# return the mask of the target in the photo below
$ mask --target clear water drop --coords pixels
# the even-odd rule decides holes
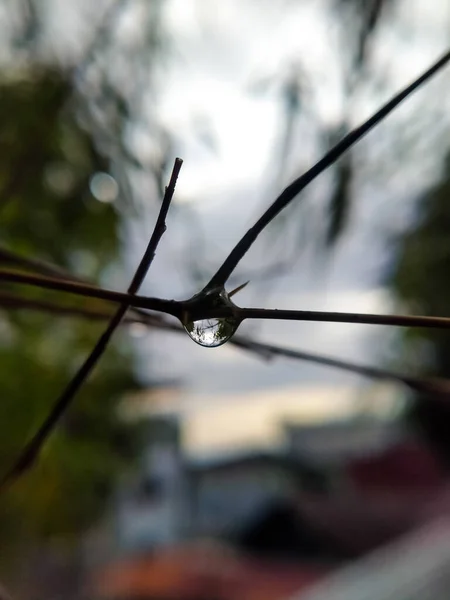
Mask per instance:
[[[189,336],[197,343],[206,347],[216,347],[221,345],[230,339],[236,330],[239,324],[236,319],[230,318],[221,319],[217,318],[211,318],[207,319],[188,322],[184,327]]]
[[[205,347],[216,347],[222,345],[233,336],[241,321],[234,317],[227,317],[225,318],[210,318],[198,320],[191,320],[184,323],[183,324],[186,331],[193,341]],[[234,306],[224,289],[215,289],[207,292],[203,292],[192,299],[193,303],[201,302],[206,307],[210,308],[227,307]]]

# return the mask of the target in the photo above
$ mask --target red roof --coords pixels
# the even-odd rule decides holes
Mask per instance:
[[[209,600],[213,597],[222,600],[284,600],[287,596],[300,591],[313,584],[327,573],[328,569],[299,564],[281,564],[276,562],[259,560],[240,555],[227,547],[215,544],[205,544],[201,543],[168,549],[157,554],[123,561],[108,566],[95,574],[91,582],[91,590],[97,597],[110,599],[123,598],[131,599],[140,597],[173,600]]]
[[[360,491],[371,491],[384,489],[393,492],[417,492],[434,490],[444,482],[444,473],[433,455],[425,445],[413,440],[392,446],[383,452],[375,455],[354,460],[349,464],[347,471],[353,483],[357,485]]]
[[[433,456],[425,446],[416,441],[408,441],[389,448],[372,456],[352,460],[345,468],[345,475],[350,484],[344,486],[342,490],[327,495],[300,493],[298,499],[299,510],[312,526],[337,542],[341,548],[355,555],[359,555],[387,542],[415,527],[422,521],[425,511],[431,511],[428,507],[439,499],[445,487],[444,473]],[[450,491],[447,504],[450,508]]]

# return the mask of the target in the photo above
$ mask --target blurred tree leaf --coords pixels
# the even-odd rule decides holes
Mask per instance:
[[[328,220],[325,237],[325,242],[327,247],[332,247],[338,240],[345,230],[351,209],[351,196],[352,170],[350,156],[346,155],[337,165],[336,170],[336,174],[337,178],[333,193],[330,200],[327,216]]]
[[[434,316],[446,316],[450,314],[450,285],[449,281],[450,241],[448,233],[450,229],[450,153],[448,153],[443,178],[423,196],[418,206],[419,212],[418,219],[414,226],[398,240],[398,258],[390,276],[390,285],[398,299],[412,312]],[[450,420],[450,405],[428,398],[417,396],[413,402],[410,416],[443,461],[450,467],[450,439],[448,435],[448,428]],[[416,353],[421,359],[419,369],[429,375],[450,377],[450,339],[447,333],[430,330],[416,330],[405,334],[404,343],[406,356]],[[424,346],[427,350],[426,357],[421,350]]]
[[[107,162],[97,151],[89,134],[81,128],[67,100],[71,93],[71,85],[63,73],[42,67],[15,79],[0,80],[0,242],[12,250],[35,257],[41,257],[73,270],[76,265],[83,275],[98,281],[104,269],[119,257],[119,219],[112,203],[100,202],[92,196],[89,186],[92,174],[107,170]],[[118,419],[116,408],[124,393],[140,387],[135,377],[130,349],[126,339],[120,334],[120,343],[113,344],[77,399],[75,405],[51,440],[36,468],[0,499],[0,537],[10,550],[15,541],[77,536],[97,517],[120,469],[135,452],[138,438],[132,430]],[[93,345],[102,330],[103,325],[25,312],[1,312],[0,317],[0,388],[2,392],[0,407],[0,466],[2,474],[10,467],[22,446],[42,420],[49,407]],[[86,306],[93,302],[88,299],[76,300],[39,290],[29,290],[4,284],[4,290],[13,288],[28,297],[40,298],[49,297]]]
[[[343,10],[346,17],[345,27],[347,32],[346,39],[352,46],[353,61],[352,68],[358,70],[364,66],[367,56],[369,45],[378,25],[388,6],[393,4],[392,0],[337,0],[336,5],[336,9],[340,14]],[[352,35],[347,35],[350,28],[352,29]]]
[[[364,63],[367,54],[367,50],[370,39],[374,32],[381,18],[383,10],[389,2],[386,0],[367,0],[364,2],[359,2],[360,6],[365,9],[362,16],[362,24],[357,45],[356,63],[359,67]]]

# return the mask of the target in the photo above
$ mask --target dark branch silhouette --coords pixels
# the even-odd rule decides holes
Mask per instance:
[[[282,347],[275,345],[260,342],[239,336],[235,336],[231,342],[236,346],[246,350],[254,350],[258,351],[268,359],[278,356],[310,362],[333,368],[350,372],[372,380],[390,381],[402,384],[411,390],[416,391],[450,400],[450,380],[444,379],[433,379],[410,376],[382,368],[356,364],[352,362],[318,354]]]
[[[351,147],[380,122],[405,99],[442,68],[446,65],[450,58],[450,51],[448,51],[432,66],[412,83],[395,96],[362,125],[354,129],[339,142],[320,160],[305,173],[287,187],[259,219],[246,233],[233,249],[219,269],[205,287],[209,289],[224,285],[240,261],[248,251],[259,235],[276,216],[303,190],[319,175],[334,163]]]
[[[33,272],[55,279],[61,279],[87,285],[99,289],[96,284],[72,273],[59,266],[44,260],[35,258],[25,257],[0,245],[0,263],[17,265]],[[132,306],[129,310],[137,315],[144,315],[145,319],[149,314],[136,307]],[[24,303],[26,299],[17,297],[17,301]],[[60,311],[65,307],[59,306]],[[31,303],[28,307],[32,308]],[[112,312],[108,314],[112,315]]]
[[[178,318],[184,323],[201,319],[234,319],[239,323],[245,319],[278,319],[369,324],[409,327],[425,327],[450,329],[450,318],[441,317],[382,315],[312,311],[278,310],[255,308],[241,308],[230,302],[215,304],[213,294],[221,294],[225,284],[241,259],[267,225],[308,185],[320,174],[335,162],[353,145],[450,60],[450,50],[415,81],[398,94],[363,124],[348,134],[308,171],[288,186],[235,247],[201,293],[186,301],[168,300],[138,296],[137,292],[150,266],[160,239],[165,230],[165,221],[182,161],[176,160],[169,185],[166,190],[156,225],[147,249],[126,294],[101,289],[76,280],[59,269],[49,268],[39,261],[18,260],[7,251],[0,251],[0,259],[31,268],[51,277],[0,269],[0,280],[60,291],[81,296],[101,299],[120,304],[92,352],[54,405],[41,427],[24,449],[16,463],[0,483],[1,488],[15,480],[34,464],[42,447],[71,403],[76,393],[83,384],[107,347],[115,329],[119,326],[127,311],[131,307],[149,309],[169,314]],[[449,383],[418,379],[371,367],[358,366],[345,361],[301,352],[243,339],[238,336],[232,341],[235,345],[255,351],[264,356],[282,355],[293,358],[312,361],[329,366],[344,369],[377,379],[388,379],[402,383],[412,389],[436,395],[448,396]],[[41,301],[31,301],[35,309],[50,308]],[[111,316],[90,311],[91,318],[106,318]],[[0,299],[5,304],[11,301],[11,295],[4,294]],[[139,313],[134,319],[146,321],[146,315]],[[162,320],[157,326],[165,327]],[[89,311],[83,311],[86,317]]]
[[[44,277],[32,274],[10,270],[0,269],[0,281],[23,284],[45,289],[60,291],[87,298],[95,298],[121,304],[126,304],[130,307],[147,308],[145,309],[155,310],[178,316],[178,306],[180,303],[175,301],[141,296],[107,290],[85,283],[80,283],[63,279]]]
[[[71,306],[48,300],[32,299],[21,296],[22,295],[6,292],[0,292],[0,308],[11,310],[25,310],[37,312],[46,313],[57,316],[76,316],[95,321],[103,321],[112,317],[114,312],[113,308],[108,305],[103,308],[83,307]],[[126,315],[123,320],[129,323],[137,323],[152,324],[162,320],[159,314],[151,313],[145,311],[135,312],[130,309],[130,315]]]
[[[124,304],[128,307],[137,307],[168,314],[182,320],[187,311],[191,320],[218,318],[222,319],[234,318],[240,321],[247,319],[264,319],[331,322],[382,325],[404,327],[416,327],[446,329],[450,329],[450,317],[411,316],[405,315],[384,315],[357,313],[314,311],[268,309],[260,308],[242,308],[236,305],[215,308],[205,307],[199,297],[198,302],[191,299],[187,301],[180,301],[141,296],[134,294],[111,291],[85,284],[43,277],[25,273],[0,269],[0,281],[5,281],[65,292],[79,296],[100,299],[120,304]]]
[[[405,327],[416,327],[446,329],[450,329],[450,318],[444,317],[415,316],[401,315],[382,315],[376,314],[318,311],[287,310],[256,308],[243,308],[238,307],[233,311],[225,308],[221,308],[202,315],[202,318],[222,318],[234,316],[240,320],[251,319],[309,321],[363,324],[382,325]]]
[[[70,281],[78,281],[82,283],[90,283],[58,266],[43,260],[34,258],[26,257],[16,253],[1,245],[0,246],[0,263],[4,263],[7,265],[15,265],[42,275],[52,278],[69,280]]]
[[[254,354],[265,360],[270,360],[279,356],[297,360],[305,361],[353,373],[374,380],[389,381],[402,384],[412,390],[425,393],[429,395],[450,398],[450,381],[443,379],[433,379],[411,376],[381,368],[358,364],[337,358],[261,342],[245,336],[236,335],[230,340],[231,344],[241,349]],[[12,310],[32,310],[49,313],[56,316],[70,316],[102,321],[111,319],[111,312],[97,309],[70,307],[51,302],[30,300],[14,294],[2,293],[0,297],[0,306]],[[185,335],[185,330],[181,325],[167,321],[158,315],[143,312],[137,315],[127,315],[122,320],[122,324],[127,325],[138,323],[153,328]]]
[[[32,467],[39,455],[41,449],[57,425],[61,418],[68,409],[75,396],[105,351],[114,332],[119,325],[129,306],[128,302],[121,304],[118,308],[92,351],[53,406],[50,412],[37,432],[27,444],[16,462],[0,483],[0,489],[11,483]],[[169,185],[166,189],[155,227],[147,248],[128,289],[128,293],[132,295],[137,292],[143,281],[153,260],[159,242],[166,229],[165,220],[175,190],[175,186],[182,163],[181,159],[176,158]]]

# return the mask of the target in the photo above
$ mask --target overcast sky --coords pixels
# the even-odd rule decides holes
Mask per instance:
[[[211,266],[209,276],[259,214],[281,189],[274,187],[274,157],[279,143],[281,110],[277,84],[292,65],[301,65],[308,99],[297,123],[285,184],[321,156],[315,123],[332,126],[340,119],[344,104],[338,54],[338,28],[326,8],[328,1],[283,2],[180,0],[167,0],[166,25],[174,43],[175,57],[160,74],[159,118],[176,136],[176,153],[184,159],[173,210],[145,289],[150,295],[183,298],[198,290],[188,269],[194,258]],[[327,260],[319,260],[311,245],[320,210],[329,193],[330,175],[323,175],[306,194],[307,209],[289,220],[286,239],[304,229],[308,243],[300,245],[299,259],[288,273],[271,284],[252,283],[235,298],[238,304],[270,307],[358,312],[389,312],[393,305],[382,286],[383,274],[392,256],[386,235],[403,229],[411,218],[412,200],[438,172],[441,164],[417,142],[408,149],[410,162],[397,163],[386,182],[382,174],[358,183],[358,198],[347,236]],[[248,406],[238,414],[250,440],[255,440],[257,406],[266,419],[280,417],[287,404],[295,412],[292,398],[297,394],[299,416],[325,417],[327,403],[335,418],[338,398],[349,397],[362,384],[358,378],[306,364],[279,359],[269,364],[226,345],[216,349],[205,349],[175,335],[152,334],[140,340],[142,372],[154,376],[181,378],[183,389],[171,409],[202,416],[201,447],[217,441],[218,430],[223,444],[245,443],[242,427],[234,428],[233,420],[222,418],[224,406]],[[371,52],[373,73],[384,85],[360,96],[349,119],[357,124],[446,50],[450,7],[446,2],[433,2],[433,9],[419,0],[404,0],[391,23],[383,26]],[[382,328],[320,323],[277,322],[251,323],[245,328],[262,340],[369,363],[387,356],[392,335]],[[384,145],[393,139],[389,127],[398,127],[400,144],[408,146],[407,130],[425,98],[418,94],[360,144],[358,160],[376,166]],[[273,231],[264,234],[236,271],[247,273],[267,265],[268,253],[284,251]],[[151,213],[147,224],[133,224],[134,241],[130,246],[131,262],[136,261],[154,217]],[[444,83],[442,75],[430,85],[431,99],[439,109],[438,93]],[[145,153],[145,136],[137,141]]]

